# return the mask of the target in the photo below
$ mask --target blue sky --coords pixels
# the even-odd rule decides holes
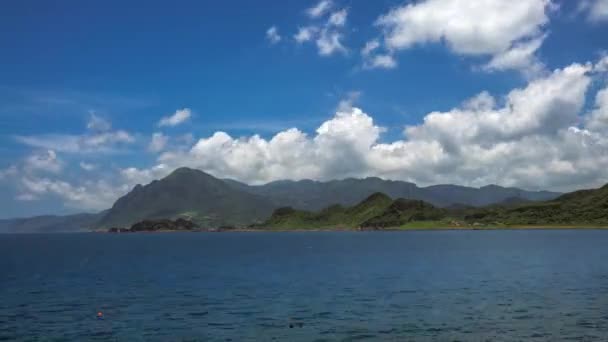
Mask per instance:
[[[488,0],[475,6],[461,0],[387,1],[204,1],[56,2],[22,1],[5,4],[0,15],[0,197],[0,217],[101,210],[137,183],[145,183],[185,164],[217,175],[256,184],[286,178],[326,179],[373,176],[412,181],[423,185],[449,182],[474,186],[489,184],[563,190],[600,185],[608,180],[602,175],[604,143],[602,91],[606,86],[603,58],[608,46],[608,4],[606,0],[572,1],[523,0],[518,8],[503,9],[506,0]],[[540,95],[554,96],[538,105],[508,95],[520,91],[537,100]],[[539,156],[520,157],[526,146],[546,146]],[[182,109],[185,118],[164,126],[159,123]],[[310,29],[311,39],[298,41],[295,36],[301,29]],[[492,159],[502,153],[513,161],[503,165]],[[596,139],[572,145],[574,128],[580,139]],[[451,133],[439,124],[453,120]],[[582,71],[566,71],[576,63]],[[563,94],[554,89],[563,80]],[[546,109],[558,102],[560,110]],[[476,154],[487,159],[471,160]]]

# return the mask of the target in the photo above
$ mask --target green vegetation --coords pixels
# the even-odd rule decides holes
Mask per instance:
[[[353,207],[345,207],[338,205],[331,206],[316,213],[297,210],[287,207],[277,209],[269,220],[259,226],[262,228],[281,229],[321,229],[336,228],[351,229],[355,228],[370,229],[381,229],[399,227],[408,222],[435,220],[441,219],[445,215],[445,211],[422,201],[399,199],[394,201],[389,197],[381,193],[375,193]]]
[[[128,227],[143,220],[184,219],[192,222],[203,229],[222,228],[289,230],[320,229],[330,230],[343,229],[457,229],[461,228],[476,229],[553,227],[573,228],[578,227],[608,227],[608,185],[596,190],[584,190],[562,195],[549,192],[532,192],[490,185],[478,189],[452,185],[439,185],[421,188],[411,183],[373,178],[320,182],[307,180],[297,181],[280,181],[258,186],[252,186],[234,181],[216,178],[199,170],[180,168],[164,178],[143,186],[139,185],[115,202],[112,208],[97,214],[82,214],[66,216],[45,216],[21,219],[0,220],[0,232],[48,232],[105,230],[110,227]]]
[[[540,202],[509,206],[496,206],[469,210],[465,213],[464,220],[468,222],[476,222],[487,225],[526,226],[583,226],[587,227],[594,226],[600,227],[608,225],[608,184],[601,188],[592,190],[582,190],[563,195],[552,201]]]
[[[384,194],[376,193],[354,207],[331,206],[316,213],[296,210],[287,207],[276,210],[270,219],[259,227],[273,229],[355,229],[396,229],[400,230],[417,229],[499,229],[503,228],[518,229],[541,228],[597,228],[608,227],[608,184],[600,189],[578,191],[563,195],[554,200],[543,202],[532,202],[510,201],[504,204],[478,208],[462,206],[456,206],[448,208],[437,208],[423,201],[400,199],[394,201]]]
[[[198,170],[186,168],[180,168],[164,178],[144,186],[138,185],[131,192],[117,200],[113,206],[102,218],[96,226],[101,227],[127,227],[134,223],[147,219],[172,219],[183,218],[191,220],[201,227],[219,227],[225,225],[245,226],[253,222],[259,222],[268,217],[275,207],[270,201],[257,195],[244,191],[236,189],[223,181]]]

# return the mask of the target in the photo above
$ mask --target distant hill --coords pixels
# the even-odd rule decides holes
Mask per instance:
[[[447,207],[453,205],[475,206],[479,207],[502,202],[519,198],[523,201],[541,201],[553,199],[561,195],[560,193],[544,191],[528,191],[515,188],[508,188],[492,185],[477,188],[452,185],[438,185],[426,187],[419,187],[415,184],[401,181],[384,180],[376,177],[361,179],[353,178],[323,182],[309,180],[293,181],[279,181],[257,186],[251,186],[227,179],[226,182],[237,189],[259,195],[269,199],[277,206],[288,206],[302,210],[316,211],[331,205],[336,204],[351,206],[361,201],[372,194],[378,192],[383,193],[393,198],[398,198],[422,200],[439,207]]]
[[[538,202],[473,209],[464,217],[468,221],[480,222],[489,224],[526,225],[608,225],[608,184],[598,189],[577,191],[565,194],[553,200],[542,202]]]
[[[457,208],[466,214],[478,214],[469,207],[551,200],[559,197],[559,193],[543,191],[537,192],[491,185],[479,188],[450,185],[440,185],[421,187],[409,182],[385,180],[374,177],[359,179],[352,178],[323,182],[308,180],[294,181],[284,180],[253,186],[227,179],[219,179],[199,170],[184,168],[179,168],[166,177],[146,185],[136,185],[131,192],[117,200],[111,208],[99,214],[88,214],[64,216],[46,216],[9,220],[0,220],[0,232],[56,232],[89,230],[93,228],[127,227],[137,222],[148,219],[173,219],[182,218],[191,220],[203,228],[214,228],[222,226],[232,226],[241,227],[265,221],[277,207],[290,207],[298,211],[317,211],[327,208],[328,215],[358,204],[375,193],[383,193],[392,198],[422,201],[439,208]],[[343,211],[340,215],[352,215],[354,211]],[[361,223],[357,217],[349,223]]]
[[[518,197],[507,199],[503,202],[482,207],[455,205],[445,208],[439,208],[429,203],[418,200],[398,199],[393,201],[385,194],[375,194],[355,206],[349,207],[334,205],[317,212],[303,211],[290,208],[282,208],[275,211],[269,219],[261,227],[285,229],[294,228],[381,228],[424,227],[426,221],[435,226],[450,227],[469,227],[488,226],[492,227],[511,226],[579,226],[583,227],[594,226],[608,226],[608,185],[598,189],[577,191],[565,194],[549,201],[535,202],[522,200]]]
[[[375,193],[353,207],[345,207],[338,205],[330,206],[318,212],[301,211],[288,207],[277,209],[273,214],[270,219],[260,225],[260,228],[299,229],[340,228],[355,228],[374,229],[396,227],[412,222],[436,220],[442,219],[445,215],[446,211],[423,201],[403,199],[392,200],[389,196],[381,193]]]
[[[80,214],[61,216],[46,215],[27,218],[5,219],[0,221],[0,233],[53,233],[80,232],[89,231],[95,227],[103,213],[97,214]]]
[[[179,168],[166,177],[144,186],[138,185],[130,192],[116,201],[112,207],[101,219],[97,226],[106,228],[118,226],[123,227],[145,219],[158,219],[183,217],[191,220],[203,227],[207,226],[232,225],[244,225],[267,218],[275,207],[270,201],[258,195],[237,189],[223,181],[201,171],[187,168]]]

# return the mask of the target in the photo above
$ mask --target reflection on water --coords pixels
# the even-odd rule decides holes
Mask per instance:
[[[0,237],[0,340],[37,337],[104,340],[206,340],[229,341],[258,340],[406,340],[427,341],[608,340],[608,231],[542,231],[333,232],[287,233],[208,233],[142,234],[6,235]],[[103,319],[96,318],[99,311],[103,312]]]

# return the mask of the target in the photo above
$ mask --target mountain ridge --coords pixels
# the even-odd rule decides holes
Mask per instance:
[[[556,198],[560,193],[542,191],[538,192],[492,185],[476,188],[457,185],[443,184],[420,187],[410,182],[382,179],[378,177],[354,178],[326,181],[302,180],[280,180],[261,185],[250,185],[230,179],[220,179],[197,169],[183,167],[175,170],[167,176],[144,185],[138,184],[129,192],[115,201],[112,208],[83,220],[76,215],[54,217],[48,215],[48,222],[36,222],[31,218],[0,220],[0,232],[15,232],[20,226],[26,232],[61,231],[77,231],[81,228],[95,229],[127,226],[145,219],[170,219],[183,218],[192,219],[202,226],[215,227],[225,225],[244,226],[267,219],[275,209],[288,206],[300,210],[316,211],[337,204],[343,206],[353,206],[375,193],[385,193],[392,198],[400,198],[425,201],[437,207],[459,207],[482,206],[500,203],[504,201],[521,202]],[[74,227],[77,223],[84,227]],[[22,224],[30,219],[29,224]]]

